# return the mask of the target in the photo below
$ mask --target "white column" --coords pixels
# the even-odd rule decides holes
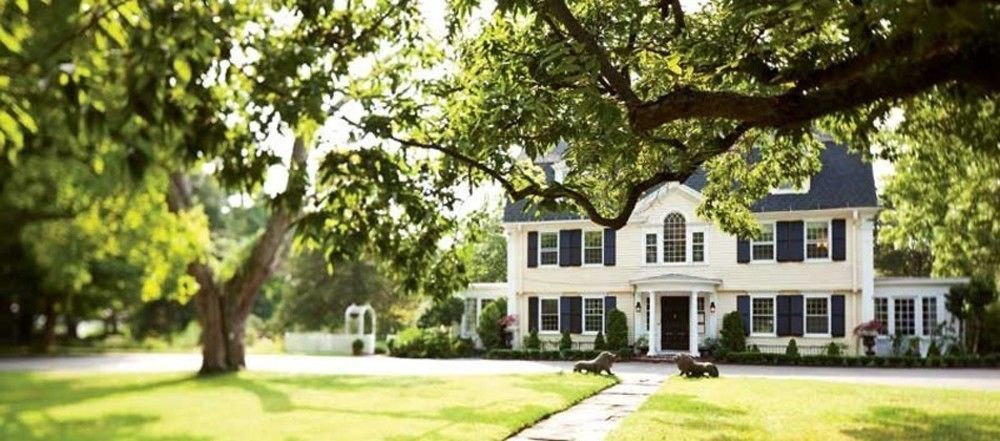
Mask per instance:
[[[708,297],[708,302],[705,307],[706,308],[705,312],[707,317],[706,324],[709,327],[706,330],[706,335],[715,338],[719,338],[719,330],[717,314],[711,312],[711,305],[715,303],[718,308],[718,297],[716,292],[712,292]]]
[[[699,356],[698,345],[698,334],[697,303],[698,291],[690,291],[689,312],[689,351],[692,356],[697,357]]]
[[[507,314],[516,316],[515,324],[509,328],[512,334],[512,344],[513,348],[517,349],[521,347],[520,328],[523,320],[526,325],[527,315],[527,311],[520,313],[518,310],[518,302],[517,291],[520,272],[520,266],[516,257],[517,255],[518,237],[517,232],[512,229],[506,229],[507,249]]]
[[[659,327],[660,315],[658,299],[654,292],[649,292],[650,300],[649,341],[648,356],[656,356],[660,350],[660,331]]]
[[[862,294],[861,298],[862,304],[861,308],[862,316],[862,321],[866,322],[874,319],[874,239],[873,232],[874,224],[872,218],[866,218],[861,220],[861,226],[860,231],[861,237],[859,254],[860,258],[861,272],[861,286]]]

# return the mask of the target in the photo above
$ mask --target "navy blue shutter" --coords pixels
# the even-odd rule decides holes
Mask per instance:
[[[803,316],[804,301],[803,296],[799,295],[787,296],[789,299],[789,334],[795,336],[803,336]]]
[[[582,266],[582,230],[578,229],[576,230],[571,230],[570,239],[571,237],[570,248],[570,266]]]
[[[608,228],[604,230],[603,243],[604,241],[604,266],[616,266],[616,230]]]
[[[831,223],[832,225],[832,260],[837,261],[842,261],[846,260],[846,223],[845,219],[833,219]]]
[[[788,236],[788,254],[790,261],[800,262],[804,260],[804,237],[803,233],[804,229],[804,222],[801,221],[788,222],[787,232]]]
[[[831,298],[831,335],[834,337],[843,337],[845,334],[845,295],[833,295]]]
[[[747,295],[741,295],[737,297],[737,309],[741,317],[743,324],[745,335],[750,335],[750,297]]]
[[[776,336],[786,336],[790,335],[791,316],[791,296],[777,296],[775,301],[776,305],[776,317],[777,321],[776,326]]]
[[[560,304],[559,308],[560,316],[560,332],[566,332],[570,330],[570,318],[571,312],[570,297],[560,297]]]
[[[774,231],[775,241],[776,260],[779,262],[783,262],[790,261],[788,241],[789,241],[789,235],[788,230],[789,222],[776,222]]]
[[[582,297],[577,296],[573,297],[570,297],[570,332],[576,334],[582,333]]]
[[[570,266],[571,258],[569,250],[571,241],[572,230],[559,230],[559,266]]]
[[[538,266],[538,232],[532,231],[528,233],[528,253],[527,266],[530,268],[534,268]]]
[[[607,328],[608,322],[607,318],[610,311],[616,309],[616,302],[617,298],[614,296],[604,296],[604,327],[605,325],[604,333],[607,334]]]
[[[532,296],[528,298],[528,322],[529,332],[539,330],[539,301],[538,297]]]
[[[746,239],[737,239],[737,263],[746,263],[750,262],[751,258],[750,251],[750,241]]]

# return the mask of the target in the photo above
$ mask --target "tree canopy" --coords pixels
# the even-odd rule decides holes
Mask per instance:
[[[512,199],[526,198],[544,208],[566,203],[600,225],[617,228],[625,224],[641,195],[665,181],[684,181],[702,166],[710,177],[699,213],[732,232],[756,232],[748,207],[784,180],[802,181],[818,170],[821,144],[813,134],[818,129],[866,154],[893,107],[915,102],[945,102],[956,108],[974,107],[995,99],[1000,79],[1000,10],[995,3],[971,1],[940,2],[803,0],[765,2],[725,0],[685,9],[680,1],[502,1],[477,32],[466,31],[476,0],[453,1],[454,72],[442,80],[424,83],[422,98],[396,97],[366,119],[363,126],[381,136],[394,138],[406,146],[443,152],[457,168],[467,168],[470,179],[498,181]],[[532,162],[561,141],[567,142],[570,171],[562,182],[546,182]]]

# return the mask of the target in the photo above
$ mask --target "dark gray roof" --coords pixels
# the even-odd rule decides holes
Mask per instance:
[[[824,141],[826,147],[821,154],[822,169],[811,180],[808,193],[799,194],[772,194],[759,201],[750,208],[755,212],[765,212],[811,210],[857,207],[878,207],[872,164],[864,162],[860,155],[849,151],[846,146]],[[583,219],[580,214],[569,212],[549,212],[539,213],[534,209],[526,209],[526,201],[523,200],[507,204],[504,211],[504,222],[523,222]],[[701,191],[707,183],[707,176],[703,170],[699,169],[683,184],[697,191]],[[540,164],[546,171],[546,177],[551,176],[551,164]],[[656,190],[654,187],[648,194]]]

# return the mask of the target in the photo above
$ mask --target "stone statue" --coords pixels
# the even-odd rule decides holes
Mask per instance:
[[[718,377],[719,373],[717,368],[713,363],[707,362],[698,362],[694,360],[694,358],[687,354],[682,354],[677,357],[676,362],[682,376],[693,377],[702,377],[707,374],[712,377]]]
[[[618,361],[619,357],[611,352],[603,351],[598,356],[591,360],[587,361],[579,361],[574,364],[574,372],[579,372],[584,371],[596,374],[601,374],[601,372],[606,372],[610,375],[614,375],[611,369],[614,362]]]

